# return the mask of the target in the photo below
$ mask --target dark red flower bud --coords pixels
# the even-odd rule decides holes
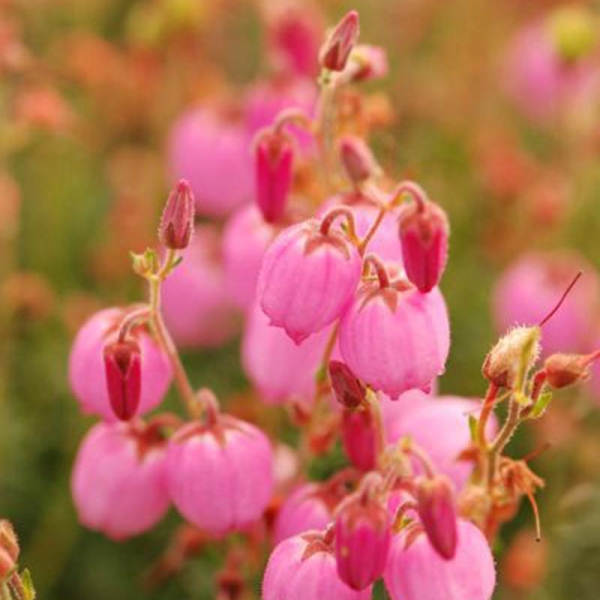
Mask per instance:
[[[258,140],[255,151],[255,163],[256,195],[257,203],[266,221],[272,223],[277,221],[284,215],[287,199],[291,188],[293,177],[293,148],[288,138],[283,133],[269,131],[262,134]]]
[[[337,401],[343,406],[347,408],[355,408],[362,404],[366,394],[366,389],[364,385],[342,361],[331,360],[328,367],[331,384]]]
[[[363,410],[354,410],[348,409],[344,410],[342,419],[341,436],[343,446],[346,454],[354,466],[363,471],[369,471],[375,468],[377,451],[377,437],[374,420],[371,412],[367,407]]]
[[[455,556],[457,544],[457,519],[454,495],[452,484],[445,475],[437,475],[432,478],[421,478],[417,487],[418,511],[420,519],[431,544],[442,558],[449,560]]]
[[[320,62],[323,67],[332,71],[342,71],[345,67],[350,53],[355,44],[359,34],[359,16],[357,11],[353,10],[346,14],[332,31],[321,49],[320,56]]]
[[[141,392],[141,355],[139,345],[133,340],[119,341],[106,345],[104,349],[104,359],[107,388],[111,406],[114,413],[120,420],[130,420],[136,413],[140,404]]]
[[[404,265],[407,277],[421,292],[427,293],[439,283],[447,262],[448,250],[449,225],[445,211],[435,203],[425,200],[417,202],[412,202],[403,208],[400,215],[400,239],[402,247]]]
[[[544,367],[546,374],[546,381],[552,388],[559,389],[589,378],[589,365],[600,355],[600,351],[586,355],[564,354],[553,354],[545,360]]]
[[[187,248],[194,228],[195,204],[193,194],[186,180],[181,180],[175,189],[170,193],[164,208],[159,227],[159,241],[167,248],[175,250]]]

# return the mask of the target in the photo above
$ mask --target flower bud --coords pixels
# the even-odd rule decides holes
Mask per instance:
[[[546,380],[551,387],[558,389],[565,387],[589,377],[589,365],[598,357],[599,353],[593,353],[588,355],[564,354],[554,354],[547,358],[544,364],[544,368],[546,373]]]
[[[445,475],[437,475],[432,478],[420,478],[417,486],[418,513],[430,543],[442,558],[449,560],[455,556],[457,543],[457,520],[455,502],[452,483]]]
[[[264,312],[275,326],[280,327],[298,344],[312,334],[319,332],[339,318],[353,295],[361,276],[361,259],[356,247],[349,242],[343,233],[330,227],[324,231],[324,226],[316,219],[310,219],[287,228],[271,244],[264,257],[257,287],[257,296]]]
[[[341,433],[342,443],[346,454],[354,466],[363,471],[370,471],[376,466],[377,439],[374,421],[370,409],[367,408],[363,410],[344,410],[342,420]]]
[[[159,241],[167,248],[174,250],[183,249],[187,247],[191,238],[194,227],[195,205],[195,201],[191,190],[186,180],[180,180],[175,189],[171,191],[168,198],[163,211],[159,227]]]
[[[426,293],[432,290],[439,282],[446,266],[448,255],[448,247],[449,225],[445,211],[436,204],[426,200],[409,203],[402,210],[399,217],[400,229],[400,238],[404,260],[404,265],[407,277],[420,291]]]
[[[332,71],[342,71],[345,67],[351,51],[355,44],[359,34],[359,15],[354,9],[345,15],[332,31],[321,49],[320,56],[320,62],[323,67]]]
[[[140,348],[137,342],[133,340],[119,341],[105,345],[103,352],[107,387],[111,408],[119,420],[129,420],[136,414],[139,407],[141,396],[141,355]]]
[[[384,504],[375,499],[368,496],[369,490],[363,490],[347,500],[340,508],[335,524],[335,539],[337,570],[341,579],[354,590],[362,590],[366,588],[382,576],[385,567],[391,540],[390,517]]]
[[[540,334],[540,327],[515,327],[500,339],[488,354],[484,362],[482,371],[485,378],[498,387],[512,388],[517,383],[519,375],[525,375],[538,358],[540,350],[539,338]]]
[[[354,136],[344,136],[339,144],[341,162],[348,177],[355,186],[368,179],[375,174],[378,169],[375,159],[370,149],[367,145],[361,138]]]
[[[342,361],[333,360],[329,362],[328,370],[331,383],[336,399],[341,405],[347,408],[356,408],[362,404],[366,394],[366,389],[364,385]]]
[[[255,150],[255,161],[256,195],[257,203],[266,221],[270,223],[278,221],[284,214],[288,197],[292,183],[293,175],[293,148],[288,138],[280,132],[268,131],[259,136]]]
[[[7,520],[1,518],[0,523],[0,583],[11,573],[16,566],[20,551],[17,536],[11,523]]]

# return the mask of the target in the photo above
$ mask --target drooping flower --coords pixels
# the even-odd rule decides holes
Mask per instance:
[[[283,328],[296,343],[301,343],[307,337],[324,329],[339,317],[350,300],[360,280],[361,260],[357,250],[342,233],[330,227],[326,231],[317,219],[311,219],[287,228],[274,241],[266,252],[259,277],[257,295],[261,306],[273,325]]]
[[[493,558],[488,544],[480,530],[469,521],[462,520],[458,521],[458,543],[455,557],[450,560],[444,560],[434,549],[425,535],[421,534],[410,540],[407,534],[400,534],[393,539],[384,578],[386,588],[392,600],[483,600],[489,600],[493,594],[496,578]]]
[[[166,444],[154,435],[140,422],[124,423],[98,423],[88,432],[78,451],[72,475],[71,486],[74,502],[80,522],[87,527],[100,531],[112,539],[121,540],[141,533],[152,528],[166,514],[169,504],[165,475]]]
[[[366,282],[362,286],[340,322],[339,341],[341,354],[347,364],[357,376],[376,390],[380,390],[394,399],[407,390],[416,388],[428,390],[433,379],[443,372],[450,344],[448,316],[444,300],[437,287],[428,294],[423,294],[399,281],[383,287],[373,282]]]
[[[222,535],[235,530],[240,530],[258,520],[262,515],[270,499],[273,488],[273,455],[271,446],[267,438],[257,427],[229,416],[218,416],[215,423],[192,422],[180,429],[170,440],[167,456],[167,481],[169,494],[178,511],[190,522],[213,535]]]

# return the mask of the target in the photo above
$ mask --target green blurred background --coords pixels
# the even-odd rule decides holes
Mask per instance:
[[[97,307],[139,299],[143,291],[129,271],[128,249],[141,250],[152,241],[157,216],[167,188],[163,143],[170,123],[181,109],[214,87],[242,85],[264,74],[261,6],[244,0],[85,0],[17,0],[0,2],[0,45],[16,37],[17,66],[3,66],[0,83],[0,313],[0,516],[10,518],[21,536],[22,565],[30,567],[43,600],[145,598],[212,599],[212,572],[221,560],[216,549],[192,560],[177,577],[154,589],[143,589],[143,575],[163,551],[179,518],[173,512],[155,531],[125,543],[116,544],[78,525],[69,492],[69,474],[78,442],[94,420],[81,416],[66,383],[66,361],[72,336],[84,317]],[[391,175],[415,177],[449,211],[452,225],[451,260],[442,285],[452,316],[453,348],[441,391],[478,396],[485,389],[479,366],[496,336],[489,309],[491,288],[500,270],[523,249],[575,247],[600,267],[600,149],[598,131],[577,132],[561,121],[540,127],[519,116],[502,92],[499,64],[512,33],[530,19],[553,9],[558,3],[472,0],[358,0],[352,3],[329,0],[318,5],[329,24],[353,6],[361,12],[362,40],[383,45],[389,52],[390,72],[386,79],[366,86],[369,94],[394,114],[390,127],[372,136],[379,160]],[[597,599],[600,582],[600,419],[592,402],[580,390],[559,396],[548,429],[522,432],[510,447],[518,456],[548,438],[561,440],[534,463],[549,485],[539,494],[547,553],[545,575],[532,589],[503,579],[501,561],[497,598]],[[503,182],[510,180],[515,155],[535,163],[540,182],[566,183],[569,190],[552,219],[540,219],[519,188],[498,194],[492,173]],[[235,341],[219,351],[185,355],[192,379],[225,395],[245,387]],[[516,521],[505,528],[497,550],[500,558],[519,529],[533,525],[530,510],[525,505]],[[26,100],[38,92],[37,103],[32,110]]]

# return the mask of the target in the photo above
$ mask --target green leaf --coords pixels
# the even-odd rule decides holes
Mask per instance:
[[[36,597],[36,593],[31,576],[29,569],[24,569],[21,575],[21,580],[25,594],[25,600],[34,600]]]
[[[546,391],[541,394],[536,403],[529,418],[534,419],[540,418],[545,412],[547,408],[553,397],[552,392]]]

